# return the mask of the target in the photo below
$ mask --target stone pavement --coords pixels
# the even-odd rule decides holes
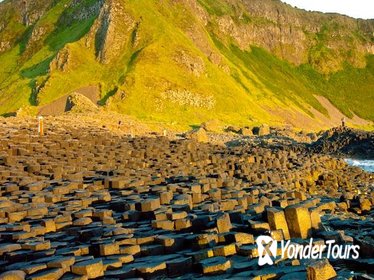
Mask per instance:
[[[46,123],[46,134],[42,137],[36,136],[37,120],[4,119],[0,124],[0,271],[0,279],[126,279],[130,278],[159,279],[178,277],[188,279],[208,276],[225,279],[328,279],[334,276],[347,277],[351,271],[370,273],[370,258],[374,258],[373,225],[373,176],[356,168],[348,167],[344,161],[327,156],[292,150],[286,147],[277,149],[243,146],[228,148],[186,139],[170,140],[165,137],[136,137],[114,135],[103,129],[89,126],[85,128],[68,126],[62,122]],[[257,263],[258,251],[254,240],[265,233],[277,240],[290,240],[302,244],[311,236],[317,244],[333,239],[342,244],[361,244],[360,259],[340,262],[324,261],[315,263],[277,259],[276,266],[259,267]]]

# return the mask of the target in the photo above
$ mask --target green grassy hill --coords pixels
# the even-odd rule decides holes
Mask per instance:
[[[36,115],[41,107],[73,91],[89,86],[97,86],[100,93],[98,103],[106,109],[128,114],[149,122],[160,122],[184,126],[197,124],[210,119],[217,119],[227,124],[248,125],[263,123],[274,125],[290,124],[301,127],[315,128],[327,126],[319,117],[320,113],[327,116],[327,109],[320,104],[315,96],[324,96],[349,118],[355,115],[374,122],[374,70],[373,43],[374,21],[353,20],[344,16],[305,12],[273,0],[260,1],[230,0],[185,0],[181,1],[163,0],[59,0],[38,0],[28,4],[22,1],[5,0],[0,7],[0,114],[7,115],[21,108]]]

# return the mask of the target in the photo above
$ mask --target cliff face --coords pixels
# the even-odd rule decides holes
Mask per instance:
[[[45,13],[49,9],[52,4],[52,0],[31,1],[19,0],[9,1],[10,0],[0,3],[0,52],[4,52],[11,49],[24,34],[25,30],[29,27],[36,23]]]
[[[277,0],[136,0],[45,0],[31,1],[8,0],[0,4],[0,57],[4,66],[0,73],[0,113],[9,113],[23,106],[32,105],[35,112],[42,106],[74,90],[91,85],[99,86],[101,93],[99,103],[110,109],[145,118],[183,123],[199,122],[214,117],[226,122],[257,122],[280,123],[292,119],[291,124],[305,126],[297,121],[301,118],[306,125],[316,121],[316,126],[322,125],[318,114],[327,115],[329,111],[314,97],[320,95],[326,97],[345,114],[350,118],[356,115],[374,121],[372,110],[373,88],[374,20],[358,20],[335,14],[312,13],[296,9]],[[206,104],[199,107],[193,104]]]
[[[345,62],[359,68],[367,66],[365,56],[369,53],[374,55],[373,43],[374,21],[358,20],[344,16],[331,14],[311,13],[293,8],[278,1],[268,0],[242,0],[241,2],[235,1],[228,1],[232,7],[236,7],[234,16],[220,16],[218,20],[219,30],[225,34],[233,37],[241,48],[248,48],[251,44],[264,48],[275,55],[296,65],[308,63],[321,72],[327,73],[342,70]]]

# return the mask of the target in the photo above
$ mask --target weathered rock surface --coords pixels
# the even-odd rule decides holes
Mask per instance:
[[[350,167],[342,160],[286,146],[239,145],[231,147],[220,146],[187,139],[170,139],[158,136],[142,137],[114,134],[103,128],[82,120],[80,125],[70,125],[65,118],[45,118],[45,136],[37,136],[37,119],[0,119],[0,271],[2,279],[91,279],[102,277],[111,279],[184,277],[207,276],[238,279],[248,278],[265,279],[271,278],[290,279],[300,278],[325,279],[334,275],[344,276],[344,266],[355,273],[372,273],[369,261],[374,251],[372,234],[373,220],[373,176],[359,169]],[[339,244],[357,244],[361,246],[360,259],[326,263],[307,263],[302,260],[276,260],[277,265],[269,269],[257,265],[259,253],[255,240],[259,235],[269,235],[276,240],[290,239],[292,243],[305,244],[311,236],[316,244],[325,244],[329,240],[334,240]]]
[[[350,157],[368,159],[374,159],[374,132],[361,131],[353,129],[342,127],[338,127],[325,132],[316,142],[311,145],[311,150],[321,153],[343,155]]]

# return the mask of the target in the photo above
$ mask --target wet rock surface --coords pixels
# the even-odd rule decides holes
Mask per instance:
[[[72,127],[62,121],[46,124],[45,136],[37,136],[37,120],[6,119],[0,122],[0,279],[127,279],[131,278],[160,279],[177,277],[184,279],[207,277],[214,279],[319,279],[320,275],[328,279],[332,276],[349,277],[371,274],[374,248],[373,175],[349,166],[342,160],[286,146],[261,147],[252,145],[220,146],[188,139],[171,140],[165,137],[135,137],[114,134],[91,125]],[[290,240],[296,244],[305,244],[312,237],[314,243],[323,244],[333,239],[339,244],[360,244],[360,259],[317,261],[281,259],[278,253],[274,266],[258,266],[259,253],[255,240],[262,234],[270,235],[274,240]]]

